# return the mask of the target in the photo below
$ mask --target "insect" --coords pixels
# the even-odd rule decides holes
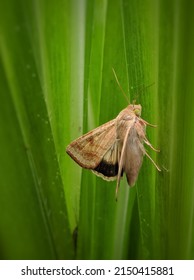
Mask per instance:
[[[157,127],[149,123],[141,118],[141,114],[142,108],[140,104],[138,105],[130,104],[118,114],[116,118],[98,127],[75,140],[67,146],[66,151],[70,157],[82,167],[93,171],[97,175],[108,181],[117,180],[116,189],[116,198],[121,178],[125,172],[129,186],[133,186],[137,179],[139,171],[141,167],[144,154],[148,157],[157,169],[158,171],[162,171],[160,169],[146,151],[144,147],[144,143],[157,153],[160,151],[153,147],[146,137],[146,126]]]

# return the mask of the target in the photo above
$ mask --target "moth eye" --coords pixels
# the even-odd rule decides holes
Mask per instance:
[[[141,115],[141,111],[139,109],[135,109],[134,111],[135,115],[139,117]]]

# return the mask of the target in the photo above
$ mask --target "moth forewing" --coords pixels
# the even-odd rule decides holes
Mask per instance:
[[[72,142],[67,146],[66,151],[72,158],[75,161],[82,167],[88,169],[93,169],[98,166],[107,150],[112,146],[115,140],[115,121],[113,120],[102,125],[82,136]]]

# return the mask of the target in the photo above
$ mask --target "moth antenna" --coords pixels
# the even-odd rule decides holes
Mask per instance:
[[[171,171],[164,166],[161,167],[167,172]]]
[[[142,89],[141,89],[134,93],[136,94],[134,94],[136,97],[137,98],[139,94],[147,88],[148,88],[154,85],[156,83],[154,82],[146,86],[142,85]]]
[[[145,87],[146,88],[148,88],[154,85],[156,83],[154,82],[150,84]]]
[[[116,200],[117,202],[118,191],[120,183],[122,168],[123,168],[124,154],[127,142],[128,135],[131,128],[130,126],[127,130],[123,143],[122,149],[119,161],[119,168],[117,178],[116,193]]]
[[[144,149],[145,156],[146,155],[157,169],[158,171],[162,171],[161,170],[154,161]]]
[[[126,94],[120,84],[115,71],[113,67],[112,69],[113,73],[115,77],[117,83],[120,89],[124,96],[127,101],[128,104],[130,104],[129,100]]]

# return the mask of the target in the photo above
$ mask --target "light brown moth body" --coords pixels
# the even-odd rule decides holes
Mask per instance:
[[[144,143],[150,147],[155,151],[158,151],[151,144],[146,137],[146,125],[155,127],[144,120],[140,117],[142,108],[141,105],[130,105],[123,109],[116,118],[100,126],[75,140],[67,146],[66,152],[71,156],[74,161],[78,163],[81,167],[92,170],[97,175],[108,181],[115,180],[117,179],[116,194],[117,195],[121,177],[122,177],[125,172],[129,186],[133,186],[137,180],[138,174],[142,164],[143,156],[146,155],[160,172],[160,169],[146,151],[144,147]]]

